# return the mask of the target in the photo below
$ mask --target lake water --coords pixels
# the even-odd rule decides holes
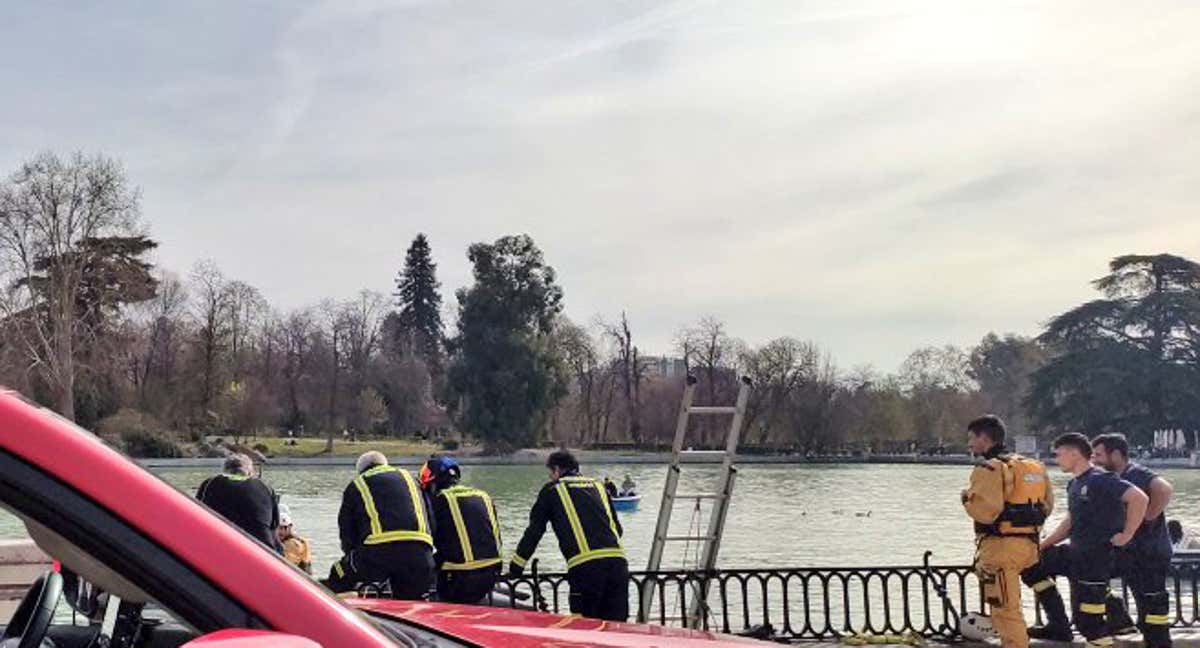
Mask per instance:
[[[958,500],[969,471],[968,467],[857,465],[750,465],[740,468],[719,562],[725,567],[918,565],[925,549],[933,550],[938,563],[970,563],[973,535]],[[264,476],[291,509],[298,531],[313,542],[315,569],[323,574],[339,556],[336,517],[343,489],[353,476],[352,469],[270,468]],[[533,499],[546,478],[546,470],[536,466],[464,466],[464,483],[490,491],[496,501],[507,556],[523,531]],[[640,465],[585,465],[585,473],[597,476],[609,475],[619,483],[629,473],[645,495],[639,510],[620,515],[626,531],[625,542],[633,569],[645,568],[667,467]],[[1170,468],[1162,473],[1175,484],[1176,498],[1169,512],[1187,526],[1200,527],[1200,471]],[[719,473],[716,466],[685,466],[680,491],[710,490]],[[169,469],[158,472],[164,479],[190,494],[211,471],[192,469]],[[543,570],[559,570],[564,566],[552,533],[548,531],[537,552]],[[708,502],[697,520],[690,505],[677,508],[671,532],[682,533],[693,523],[707,524]],[[11,517],[0,518],[0,538],[23,537],[25,532]],[[664,568],[685,565],[677,544],[664,560]],[[1057,493],[1062,504],[1066,476],[1056,472]]]

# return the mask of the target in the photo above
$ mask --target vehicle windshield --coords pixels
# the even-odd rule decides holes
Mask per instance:
[[[396,640],[400,645],[416,648],[462,648],[466,645],[435,633],[429,630],[400,621],[394,618],[371,612],[366,612],[369,619],[390,638]]]
[[[53,571],[56,561],[63,580],[62,594],[55,606],[54,615],[45,639],[60,648],[88,648],[104,633],[108,636],[142,636],[144,646],[155,647],[179,646],[201,634],[181,616],[173,613],[118,572],[53,531],[11,509],[9,504],[0,499],[0,529],[6,539],[0,543],[0,626],[4,630],[14,618],[22,601],[34,591],[38,580]],[[105,620],[110,608],[112,613],[106,627]],[[9,636],[22,637],[19,630]]]

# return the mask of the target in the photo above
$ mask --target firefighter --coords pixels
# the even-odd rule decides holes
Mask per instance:
[[[991,611],[992,624],[1005,648],[1028,648],[1029,640],[1020,602],[1020,573],[1037,563],[1041,528],[1053,507],[1053,495],[1045,467],[1038,461],[1008,452],[1005,447],[1006,429],[1000,417],[989,415],[971,421],[967,426],[969,449],[980,459],[971,473],[968,489],[962,492],[962,505],[975,524],[976,546],[975,568]]]
[[[361,585],[389,583],[392,598],[413,600],[423,598],[431,588],[434,579],[433,544],[434,522],[416,479],[407,470],[390,466],[382,453],[371,451],[360,456],[356,463],[357,476],[345,490],[338,518],[341,545],[344,555],[332,568],[327,584],[335,592],[350,591]]]
[[[1113,645],[1112,634],[1106,622],[1106,599],[1109,581],[1114,570],[1113,549],[1128,546],[1145,517],[1148,498],[1141,490],[1114,474],[1091,465],[1092,445],[1085,435],[1068,432],[1054,441],[1054,448],[1059,468],[1073,476],[1068,485],[1068,513],[1060,524],[1040,543],[1040,562],[1022,574],[1023,581],[1033,589],[1046,617],[1046,625],[1029,629],[1029,637],[1060,641],[1071,641],[1073,636],[1062,598],[1056,587],[1055,576],[1066,575],[1071,580],[1072,616],[1075,627],[1084,637],[1090,647],[1109,647]]]
[[[530,514],[530,521],[511,560],[510,575],[519,577],[527,562],[531,559],[548,523],[552,526],[568,568],[570,612],[587,617],[605,620],[624,621],[628,618],[628,566],[621,543],[622,528],[603,484],[598,480],[580,475],[578,461],[569,451],[559,450],[550,454],[546,463],[551,479],[540,491]]]
[[[278,498],[272,489],[259,479],[253,476],[253,461],[245,454],[235,453],[225,459],[222,473],[204,480],[198,488],[196,498],[235,525],[263,544],[282,555],[283,549],[277,536],[279,521]]]
[[[1170,633],[1170,598],[1165,585],[1173,553],[1165,513],[1174,491],[1170,483],[1149,469],[1128,459],[1129,445],[1123,434],[1105,434],[1092,439],[1093,463],[1118,475],[1147,494],[1149,500],[1144,520],[1131,542],[1116,553],[1116,574],[1121,577],[1133,595],[1139,615],[1137,629],[1141,631],[1147,648],[1170,648],[1172,644]],[[1131,622],[1122,598],[1109,596],[1107,606],[1108,620],[1115,634],[1124,634]]]
[[[309,541],[296,533],[293,520],[288,507],[284,504],[279,504],[279,526],[277,532],[277,536],[283,547],[283,554],[286,560],[308,574],[312,575],[312,553]]]
[[[478,603],[492,590],[502,569],[500,530],[494,504],[489,494],[484,491],[460,485],[461,468],[453,458],[434,456],[425,463],[420,474],[421,487],[430,495],[436,530],[434,535],[435,561],[438,568],[437,591],[439,599],[448,602],[469,604]]]

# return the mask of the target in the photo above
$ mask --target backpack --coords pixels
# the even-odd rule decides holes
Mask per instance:
[[[993,525],[994,532],[999,535],[1038,535],[1047,518],[1051,494],[1049,477],[1045,467],[1040,461],[1019,455],[1013,454],[997,458],[994,465],[1002,472],[1005,505],[1003,510]]]

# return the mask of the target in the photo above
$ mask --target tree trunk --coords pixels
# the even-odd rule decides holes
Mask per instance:
[[[74,422],[75,418],[74,379],[73,372],[63,377],[63,384],[59,393],[57,410],[59,414],[71,421]]]
[[[58,413],[72,422],[75,420],[75,400],[74,393],[75,373],[73,344],[75,315],[73,302],[65,299],[60,295],[59,313],[53,325],[53,336],[55,340],[55,348],[53,352],[55,359],[58,388]],[[65,296],[71,294],[64,286],[62,292]]]

